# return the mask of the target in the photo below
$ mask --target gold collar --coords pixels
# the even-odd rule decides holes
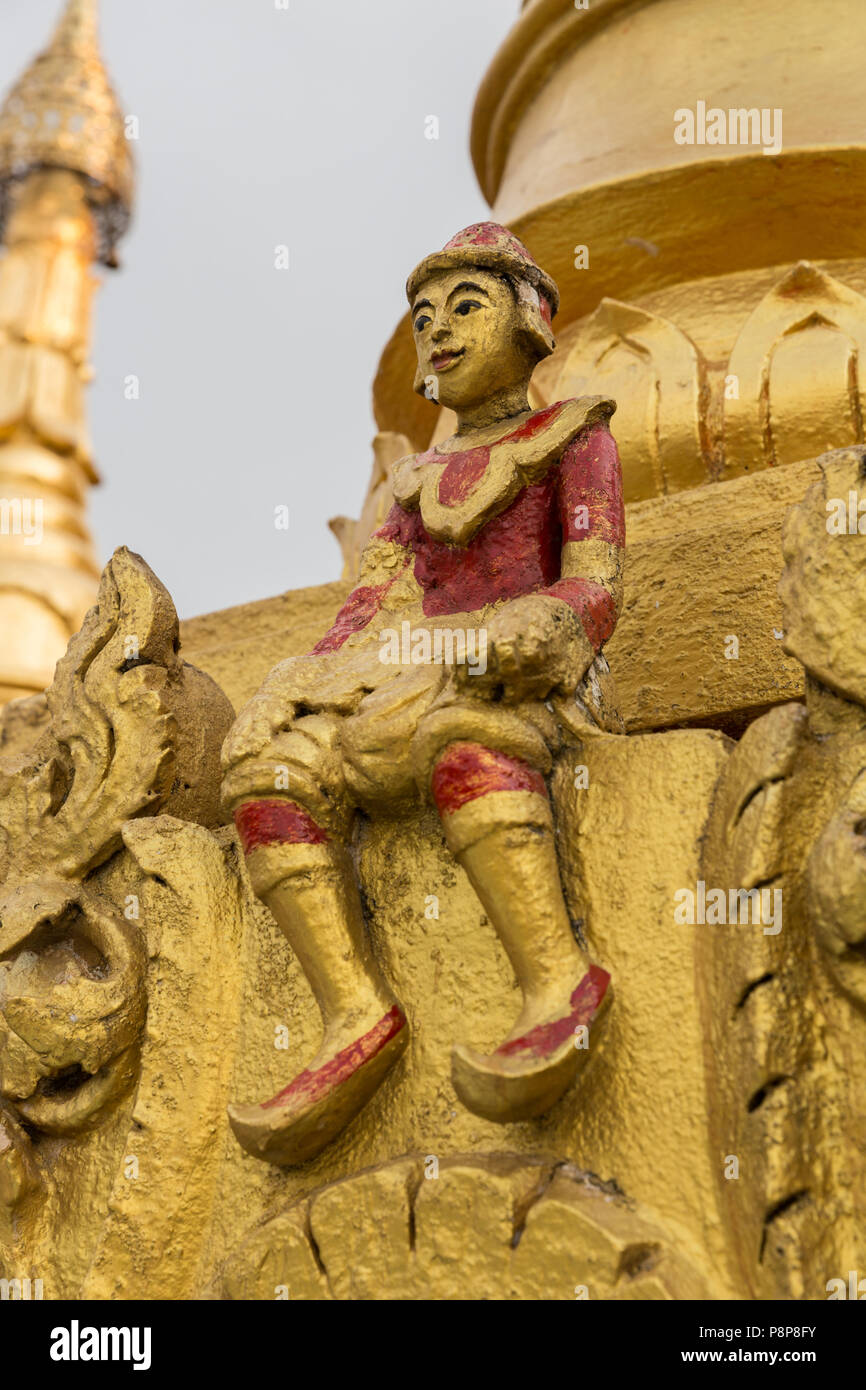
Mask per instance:
[[[419,511],[426,530],[434,539],[465,547],[485,523],[505,510],[525,487],[539,481],[579,431],[589,425],[608,420],[617,407],[612,399],[598,396],[563,400],[531,414],[518,426],[490,444],[448,453],[437,447],[397,461],[392,470],[393,493],[397,502],[407,511]],[[480,471],[464,496],[447,504],[440,499],[440,482],[449,466],[464,464],[472,454]]]

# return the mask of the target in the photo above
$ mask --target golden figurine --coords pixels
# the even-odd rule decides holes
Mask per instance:
[[[325,1034],[317,1055],[282,1092],[262,1104],[231,1107],[232,1126],[245,1149],[274,1163],[297,1164],[318,1153],[374,1093],[407,1045],[407,1019],[369,951],[350,846],[356,810],[373,815],[427,797],[438,809],[447,844],[467,875],[511,960],[523,994],[523,1010],[502,1046],[486,1057],[461,1044],[453,1051],[453,1081],[462,1103],[479,1115],[502,1122],[540,1115],[564,1093],[587,1054],[588,1028],[609,999],[609,974],[590,961],[574,930],[561,888],[546,775],[569,733],[589,725],[617,727],[602,648],[620,612],[624,521],[620,464],[607,423],[616,405],[603,397],[582,397],[532,411],[527,392],[534,366],[555,347],[550,322],[559,302],[556,286],[508,229],[490,222],[468,227],[414,270],[407,284],[418,358],[415,389],[457,412],[457,432],[435,447],[396,462],[393,471],[394,506],[364,550],[358,583],[312,653],[280,663],[240,715],[224,748],[224,805],[235,817],[255,893],[265,902],[303,965],[321,1010]]]

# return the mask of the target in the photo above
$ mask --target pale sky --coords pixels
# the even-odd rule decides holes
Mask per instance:
[[[464,226],[489,214],[469,161],[468,134],[473,97],[487,65],[520,11],[518,0],[289,0],[287,11],[269,0],[102,0],[102,47],[125,113],[139,117],[137,201],[132,229],[120,249],[122,270],[108,273],[96,303],[90,417],[96,460],[105,482],[91,493],[90,518],[102,562],[122,543],[141,553],[170,590],[182,618],[336,578],[342,569],[339,548],[325,523],[334,514],[358,515],[371,468],[371,383],[383,348],[405,308],[403,283],[416,262]],[[2,0],[0,7],[0,84],[4,93],[49,36],[62,0]],[[283,503],[291,510],[289,531],[274,529],[274,508]],[[140,400],[125,400],[124,379],[133,373],[140,379]],[[289,247],[289,271],[274,269],[274,247]],[[425,118],[439,117],[439,141],[425,139]]]

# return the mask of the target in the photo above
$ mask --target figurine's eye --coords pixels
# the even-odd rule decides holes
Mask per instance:
[[[420,333],[431,321],[430,316],[424,315],[420,315],[416,320],[414,325],[415,331]]]
[[[467,300],[462,300],[456,307],[455,312],[463,316],[467,316],[474,309],[481,307],[477,301]]]

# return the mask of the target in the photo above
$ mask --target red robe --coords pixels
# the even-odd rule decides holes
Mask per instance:
[[[403,494],[419,493],[418,480],[426,478],[436,525],[426,520],[423,494],[406,505],[397,500],[385,521],[368,544],[360,582],[347,599],[330,629],[313,650],[314,655],[338,649],[352,632],[363,630],[377,613],[402,568],[410,566],[421,591],[423,614],[433,617],[466,612],[535,592],[564,601],[576,612],[596,653],[613,632],[621,602],[621,570],[625,539],[621,471],[616,445],[606,423],[613,403],[588,401],[559,402],[533,414],[519,427],[489,445],[447,454],[433,449],[395,465],[410,482]],[[364,568],[375,569],[375,558],[383,545],[392,545],[404,564],[382,583],[364,583]],[[471,531],[463,544],[442,536],[457,529],[448,525],[448,510],[459,518],[463,511],[462,531]],[[473,497],[484,496],[476,516],[472,515]],[[499,465],[502,478],[492,476]],[[506,465],[496,463],[505,454]]]

